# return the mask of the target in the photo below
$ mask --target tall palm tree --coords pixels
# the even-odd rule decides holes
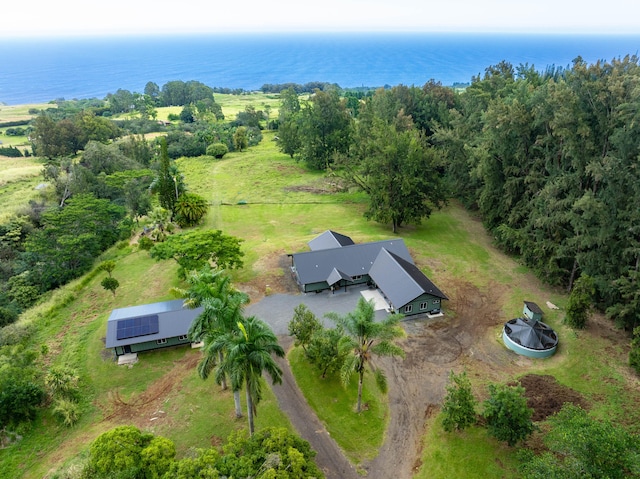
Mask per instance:
[[[362,404],[362,394],[364,374],[367,367],[373,371],[379,388],[382,392],[386,392],[387,388],[386,376],[382,370],[373,366],[372,361],[372,355],[385,356],[399,356],[404,358],[404,351],[392,341],[405,335],[403,329],[398,325],[401,315],[391,315],[381,322],[375,322],[375,311],[373,302],[360,298],[355,310],[344,316],[329,312],[326,316],[336,322],[345,334],[339,343],[340,351],[348,354],[341,368],[341,382],[346,386],[354,372],[358,373],[359,379],[356,411],[360,413]]]
[[[236,331],[218,337],[211,345],[212,352],[220,350],[226,351],[223,361],[219,365],[216,371],[216,377],[226,375],[231,378],[232,384],[244,384],[246,392],[247,412],[250,436],[254,434],[254,417],[257,413],[257,405],[262,398],[262,375],[265,370],[271,376],[273,384],[282,383],[282,371],[273,359],[272,353],[284,358],[284,351],[278,343],[275,335],[268,324],[252,316],[238,322]]]
[[[243,307],[249,300],[248,296],[232,287],[230,277],[222,270],[215,270],[208,266],[187,276],[187,281],[190,286],[186,289],[174,289],[178,294],[184,298],[184,305],[189,308],[203,307],[203,311],[193,322],[189,331],[189,335],[192,341],[204,341],[203,357],[198,366],[198,373],[202,379],[207,379],[215,366],[223,360],[225,351],[219,350],[212,352],[210,346],[217,337],[235,330],[237,322],[243,317]],[[232,384],[236,417],[242,417],[242,409],[240,399],[240,385]],[[223,389],[227,390],[226,375],[216,379]]]

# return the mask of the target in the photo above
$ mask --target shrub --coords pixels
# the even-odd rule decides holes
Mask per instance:
[[[483,415],[486,420],[489,433],[500,441],[506,441],[509,446],[513,446],[518,442],[525,439],[533,432],[534,428],[531,418],[534,411],[527,406],[527,401],[524,395],[524,389],[521,385],[516,386],[498,385],[490,384],[489,388],[490,396],[485,402]]]
[[[20,150],[17,148],[10,146],[8,147],[0,147],[0,156],[13,157],[21,157],[23,156]]]
[[[24,136],[27,132],[24,128],[16,127],[11,127],[13,128],[8,128],[4,133],[8,136]]]
[[[0,380],[0,424],[6,425],[11,424],[16,425],[23,421],[31,420],[35,415],[36,408],[42,403],[45,397],[45,392],[41,385],[33,379],[28,374],[24,374],[22,369],[12,368],[14,370],[4,371]]]
[[[593,278],[583,273],[575,283],[569,297],[566,315],[564,321],[569,326],[576,329],[584,329],[595,293],[595,283]]]
[[[79,392],[78,384],[79,378],[75,370],[68,367],[52,367],[45,376],[44,383],[51,397],[57,398],[76,399]]]
[[[162,477],[172,463],[176,453],[174,444],[168,439],[159,436],[155,437],[151,434],[143,433],[134,426],[120,426],[99,436],[92,444],[90,448],[90,458],[86,473],[93,478],[150,478],[157,478]]]
[[[148,251],[149,250],[154,246],[154,241],[149,238],[145,236],[142,236],[138,241],[138,248],[144,250]]]
[[[0,328],[6,326],[10,325],[16,321],[18,317],[18,313],[15,308],[13,308],[10,306],[4,307],[0,307]]]
[[[193,193],[183,193],[176,202],[175,207],[175,222],[181,227],[193,226],[199,223],[206,214],[208,210],[208,202],[202,197]]]
[[[215,143],[208,146],[206,150],[206,154],[210,156],[214,156],[215,158],[220,159],[224,157],[228,152],[228,148],[225,144],[221,143]]]
[[[80,406],[75,401],[64,398],[60,398],[55,401],[53,409],[53,413],[65,426],[70,427],[76,424],[80,417]]]
[[[444,416],[443,423],[443,427],[445,431],[450,432],[454,430],[462,430],[476,422],[476,415],[475,408],[476,402],[471,389],[471,384],[465,372],[456,375],[451,371],[449,377],[449,384],[447,387],[447,394],[444,400],[442,412]]]
[[[116,291],[119,286],[119,281],[115,278],[108,276],[103,278],[101,282],[101,286],[106,290],[110,291],[113,294],[114,298],[116,295]]]
[[[577,477],[621,479],[627,477],[637,477],[640,473],[640,438],[626,431],[622,426],[617,426],[606,420],[600,421],[593,419],[581,408],[568,403],[558,413],[549,419],[550,430],[543,440],[550,451],[536,457],[529,453],[529,460],[523,461],[521,468],[522,475],[525,479],[552,478],[573,478]]]
[[[0,329],[0,346],[14,345],[19,344],[28,339],[32,335],[33,331],[32,327],[23,323],[13,323]]]

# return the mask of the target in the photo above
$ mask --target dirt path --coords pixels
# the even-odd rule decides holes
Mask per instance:
[[[385,440],[377,457],[364,466],[368,471],[368,478],[374,479],[397,478],[411,478],[420,465],[421,441],[425,431],[425,420],[438,412],[439,406],[445,394],[449,372],[462,370],[471,358],[484,362],[484,367],[499,370],[510,362],[510,354],[495,341],[477,341],[478,338],[486,338],[496,326],[503,322],[496,305],[500,304],[498,298],[503,292],[495,284],[482,291],[469,283],[458,282],[446,289],[451,292],[451,310],[443,317],[431,320],[425,319],[409,320],[402,323],[408,337],[401,342],[407,357],[402,361],[385,358],[379,362],[387,373],[389,381],[390,421]]]
[[[323,471],[327,479],[358,479],[359,477],[355,469],[345,457],[338,446],[328,433],[314,412],[307,403],[296,383],[286,359],[275,358],[283,372],[282,384],[272,386],[281,410],[285,412],[299,435],[309,442],[312,448],[317,452],[316,463]],[[292,338],[288,336],[280,336],[279,342],[286,352],[292,344]]]

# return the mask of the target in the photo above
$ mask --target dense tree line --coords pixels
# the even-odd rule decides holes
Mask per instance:
[[[271,84],[265,84],[259,89],[264,93],[280,93],[285,90],[291,89],[298,94],[307,93],[312,93],[317,90],[324,91],[331,89],[339,89],[338,85],[334,83],[316,81],[314,82],[310,82],[303,84],[293,83]]]
[[[640,199],[638,160],[640,152],[638,115],[640,104],[640,70],[636,56],[589,65],[578,57],[570,69],[539,72],[527,66],[514,67],[504,62],[487,69],[483,77],[475,77],[449,114],[449,121],[436,127],[434,140],[445,156],[452,190],[468,207],[478,209],[486,226],[501,247],[517,255],[541,277],[550,283],[571,289],[582,274],[594,279],[596,303],[623,327],[631,329],[640,324],[640,299],[636,293],[640,255],[639,203]]]

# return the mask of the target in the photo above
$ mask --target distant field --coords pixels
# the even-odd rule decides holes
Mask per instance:
[[[0,156],[0,224],[21,207],[26,205],[30,199],[36,198],[39,194],[35,187],[44,180],[41,175],[42,167],[42,163],[38,160],[31,157],[27,158],[10,158]]]
[[[12,105],[4,105],[0,104],[0,123],[12,121],[20,121],[29,120],[36,115],[29,113],[29,109],[38,109],[55,108],[56,104],[42,103],[34,103],[36,104]]]

